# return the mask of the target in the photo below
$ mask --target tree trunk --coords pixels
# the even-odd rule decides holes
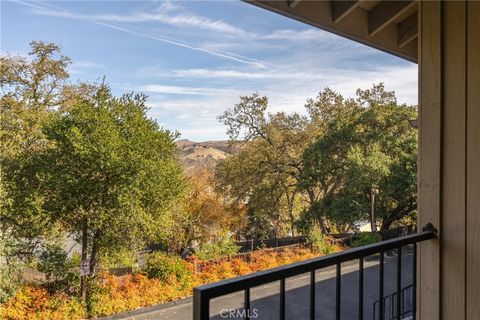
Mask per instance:
[[[377,230],[376,220],[375,213],[375,190],[372,186],[370,191],[371,209],[371,230],[372,232],[376,232]]]
[[[412,211],[416,208],[412,205],[406,208],[403,206],[399,206],[389,215],[383,218],[380,230],[385,230],[389,229],[392,223],[398,220],[412,212]]]
[[[391,225],[394,221],[394,220],[387,218],[385,218],[385,220],[384,218],[380,227],[380,231],[387,230],[389,229]]]
[[[88,223],[87,219],[85,219],[83,225],[82,234],[81,255],[81,260],[83,261],[87,259],[88,241]],[[81,299],[86,302],[87,298],[87,279],[88,275],[82,275],[81,278],[80,291]]]
[[[98,263],[99,253],[99,245],[98,243],[99,233],[100,232],[96,231],[93,237],[91,253],[90,257],[89,270],[89,275],[85,276],[85,280],[87,280],[89,276],[94,276],[96,272],[96,268]],[[90,297],[90,290],[88,290],[88,283],[86,283],[85,301],[88,301]],[[91,304],[87,304],[88,308]],[[90,314],[90,307],[88,311]]]
[[[325,222],[321,216],[318,216],[316,220],[318,221],[322,234],[326,234],[327,233],[327,229],[325,223]],[[315,194],[313,190],[309,189],[307,189],[307,191],[309,198],[309,203],[311,207],[314,205],[315,201]]]
[[[295,197],[295,191],[293,192],[291,198],[289,196],[287,190],[289,189],[285,188],[287,189],[286,192],[287,200],[288,212],[290,220],[291,236],[294,237],[295,237],[295,218],[293,212],[293,208]]]
[[[94,275],[96,271],[96,267],[98,262],[99,254],[99,246],[98,244],[99,232],[97,231],[94,236],[92,244],[92,249],[90,261],[89,271],[90,275]]]

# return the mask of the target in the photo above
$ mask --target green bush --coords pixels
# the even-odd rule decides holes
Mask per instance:
[[[377,233],[366,232],[357,234],[357,239],[352,242],[352,247],[358,247],[374,243],[380,241],[380,237]]]
[[[127,249],[118,249],[114,250],[107,250],[101,255],[100,262],[100,266],[102,269],[106,269],[120,267],[131,267],[133,268],[137,266],[136,258],[133,250]]]
[[[63,277],[67,273],[69,268],[68,261],[67,253],[61,248],[57,246],[47,246],[44,251],[40,254],[37,269],[38,267],[38,271],[45,273],[48,280],[57,279]]]
[[[326,254],[332,253],[335,249],[335,247],[332,243],[332,239],[329,237],[323,234],[318,227],[312,227],[309,231],[307,236],[312,246],[312,250],[319,253]]]
[[[0,304],[4,303],[20,289],[23,283],[21,276],[21,270],[19,266],[15,264],[11,265],[4,264],[0,264]]]
[[[193,271],[191,265],[179,257],[177,256],[170,255],[160,252],[155,252],[147,255],[146,258],[146,263],[143,270],[149,278],[157,278],[164,282],[171,283],[177,281],[183,290],[188,287],[193,283]]]
[[[71,294],[75,294],[79,292],[80,280],[79,274],[75,270],[80,265],[79,256],[74,254],[71,259],[69,259],[66,252],[60,247],[55,245],[50,246],[46,246],[45,250],[40,254],[37,265],[38,271],[45,273],[47,280],[49,280],[45,286],[48,288],[51,293],[61,291]]]
[[[202,260],[206,260],[215,259],[219,258],[223,256],[234,255],[239,252],[240,246],[237,246],[235,241],[233,238],[226,235],[222,235],[218,241],[203,244],[200,250],[197,250],[195,253],[198,258]]]

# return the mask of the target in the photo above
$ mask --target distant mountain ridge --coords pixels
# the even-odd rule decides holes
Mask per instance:
[[[188,174],[198,170],[204,170],[213,171],[219,162],[238,152],[238,147],[232,145],[227,141],[214,141],[196,142],[184,139],[175,142],[180,153],[180,158],[185,171]]]

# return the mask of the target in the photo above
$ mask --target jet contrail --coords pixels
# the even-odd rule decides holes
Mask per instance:
[[[235,54],[231,54],[224,52],[195,46],[181,41],[158,36],[137,31],[133,29],[122,27],[109,23],[98,21],[82,14],[78,14],[50,4],[48,6],[51,8],[55,8],[62,11],[59,12],[49,9],[45,4],[39,5],[37,0],[35,4],[31,2],[17,0],[15,1],[11,0],[11,2],[36,9],[38,14],[52,16],[69,18],[92,23],[113,29],[133,35],[154,40],[200,52],[245,64],[253,65],[265,69],[266,67],[262,62]]]

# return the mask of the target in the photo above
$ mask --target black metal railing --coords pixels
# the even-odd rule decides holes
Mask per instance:
[[[384,319],[389,320],[393,320],[402,319],[406,318],[410,316],[413,318],[413,305],[414,307],[413,298],[414,295],[413,290],[414,287],[413,284],[407,286],[402,289],[400,295],[401,299],[400,318],[398,318],[398,314],[397,310],[399,310],[397,305],[398,297],[397,292],[384,297],[383,301]],[[381,319],[379,314],[379,310],[380,300],[376,300],[373,305],[373,320]]]
[[[397,250],[397,258],[396,315],[396,319],[401,319],[401,265],[402,247],[413,244],[413,286],[412,290],[413,296],[412,301],[416,300],[415,294],[416,288],[416,243],[436,238],[436,229],[429,223],[422,232],[347,250],[342,252],[291,264],[239,277],[201,286],[194,288],[193,303],[193,320],[206,320],[210,318],[210,301],[215,298],[238,292],[244,291],[244,311],[245,319],[249,319],[250,311],[250,289],[265,284],[280,281],[279,304],[279,320],[285,320],[285,279],[310,272],[310,288],[309,292],[310,298],[309,319],[315,319],[315,271],[330,266],[336,266],[335,320],[339,320],[341,315],[341,263],[359,259],[358,315],[358,319],[363,320],[364,258],[379,253],[379,292],[378,300],[384,301],[384,255],[386,251]],[[385,319],[384,303],[380,303],[378,309],[379,319]],[[413,303],[413,319],[415,319],[415,303]]]

